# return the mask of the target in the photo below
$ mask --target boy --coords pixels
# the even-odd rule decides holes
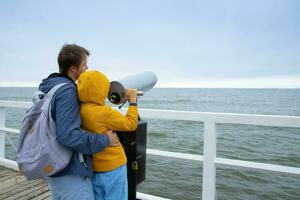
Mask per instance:
[[[127,89],[125,93],[129,100],[129,107],[126,116],[124,116],[119,112],[104,104],[108,95],[110,83],[107,77],[99,71],[86,71],[79,76],[77,87],[79,100],[81,104],[80,111],[82,122],[82,127],[87,130],[101,134],[109,130],[122,131],[132,131],[137,128],[138,120],[138,110],[136,101],[137,91],[136,89]],[[104,150],[93,155],[93,165],[95,174],[92,180],[96,200],[127,200],[128,196],[127,179],[126,156],[123,148],[120,144],[120,146],[108,147]]]

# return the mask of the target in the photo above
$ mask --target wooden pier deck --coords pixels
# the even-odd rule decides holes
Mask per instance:
[[[49,190],[47,182],[44,180],[40,180],[28,181],[22,176],[20,176],[19,172],[9,169],[0,166],[0,200],[49,200],[51,199]]]

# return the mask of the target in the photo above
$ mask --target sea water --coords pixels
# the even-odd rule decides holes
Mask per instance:
[[[155,88],[140,98],[138,103],[140,108],[165,109],[192,111],[236,113],[277,115],[300,116],[300,89],[169,89]],[[218,157],[290,166],[300,167],[300,129],[294,128],[284,128],[247,125],[223,124],[217,124],[216,128],[217,134],[217,153]],[[300,176],[244,169],[240,168],[217,167],[216,179],[217,199],[226,200],[276,200],[300,200]],[[167,198],[181,200],[188,200],[201,199],[202,179],[202,162],[176,159],[157,156],[147,155],[147,169],[146,180],[138,186],[138,191]],[[203,155],[203,123],[199,122],[172,120],[149,119],[139,116],[148,123],[147,148]],[[0,88],[0,100],[30,101],[36,88]],[[26,109],[6,109],[6,127],[19,129]],[[6,158],[15,159],[15,151],[6,140]],[[17,135],[10,133],[10,138],[16,143]]]

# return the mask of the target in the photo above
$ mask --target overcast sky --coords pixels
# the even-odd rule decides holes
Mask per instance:
[[[89,67],[106,73],[111,80],[117,79],[146,70],[150,70],[156,73],[159,79],[158,86],[175,87],[300,87],[300,0],[212,0],[208,1],[196,0],[165,0],[107,1],[97,0],[93,1],[29,0],[24,1],[10,0],[2,0],[0,6],[0,86],[20,82],[38,82],[52,72],[57,71],[58,67],[56,59],[59,50],[64,43],[75,43],[83,46],[90,50]]]

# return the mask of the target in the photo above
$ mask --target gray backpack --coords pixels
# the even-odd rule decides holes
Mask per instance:
[[[28,180],[44,178],[45,177],[50,176],[64,169],[69,163],[72,156],[72,150],[59,144],[56,137],[56,128],[55,123],[51,115],[51,100],[58,88],[68,83],[63,83],[55,86],[46,94],[40,92],[39,97],[32,107],[27,111],[23,121],[18,143],[17,156],[16,160],[18,164],[20,171]]]

